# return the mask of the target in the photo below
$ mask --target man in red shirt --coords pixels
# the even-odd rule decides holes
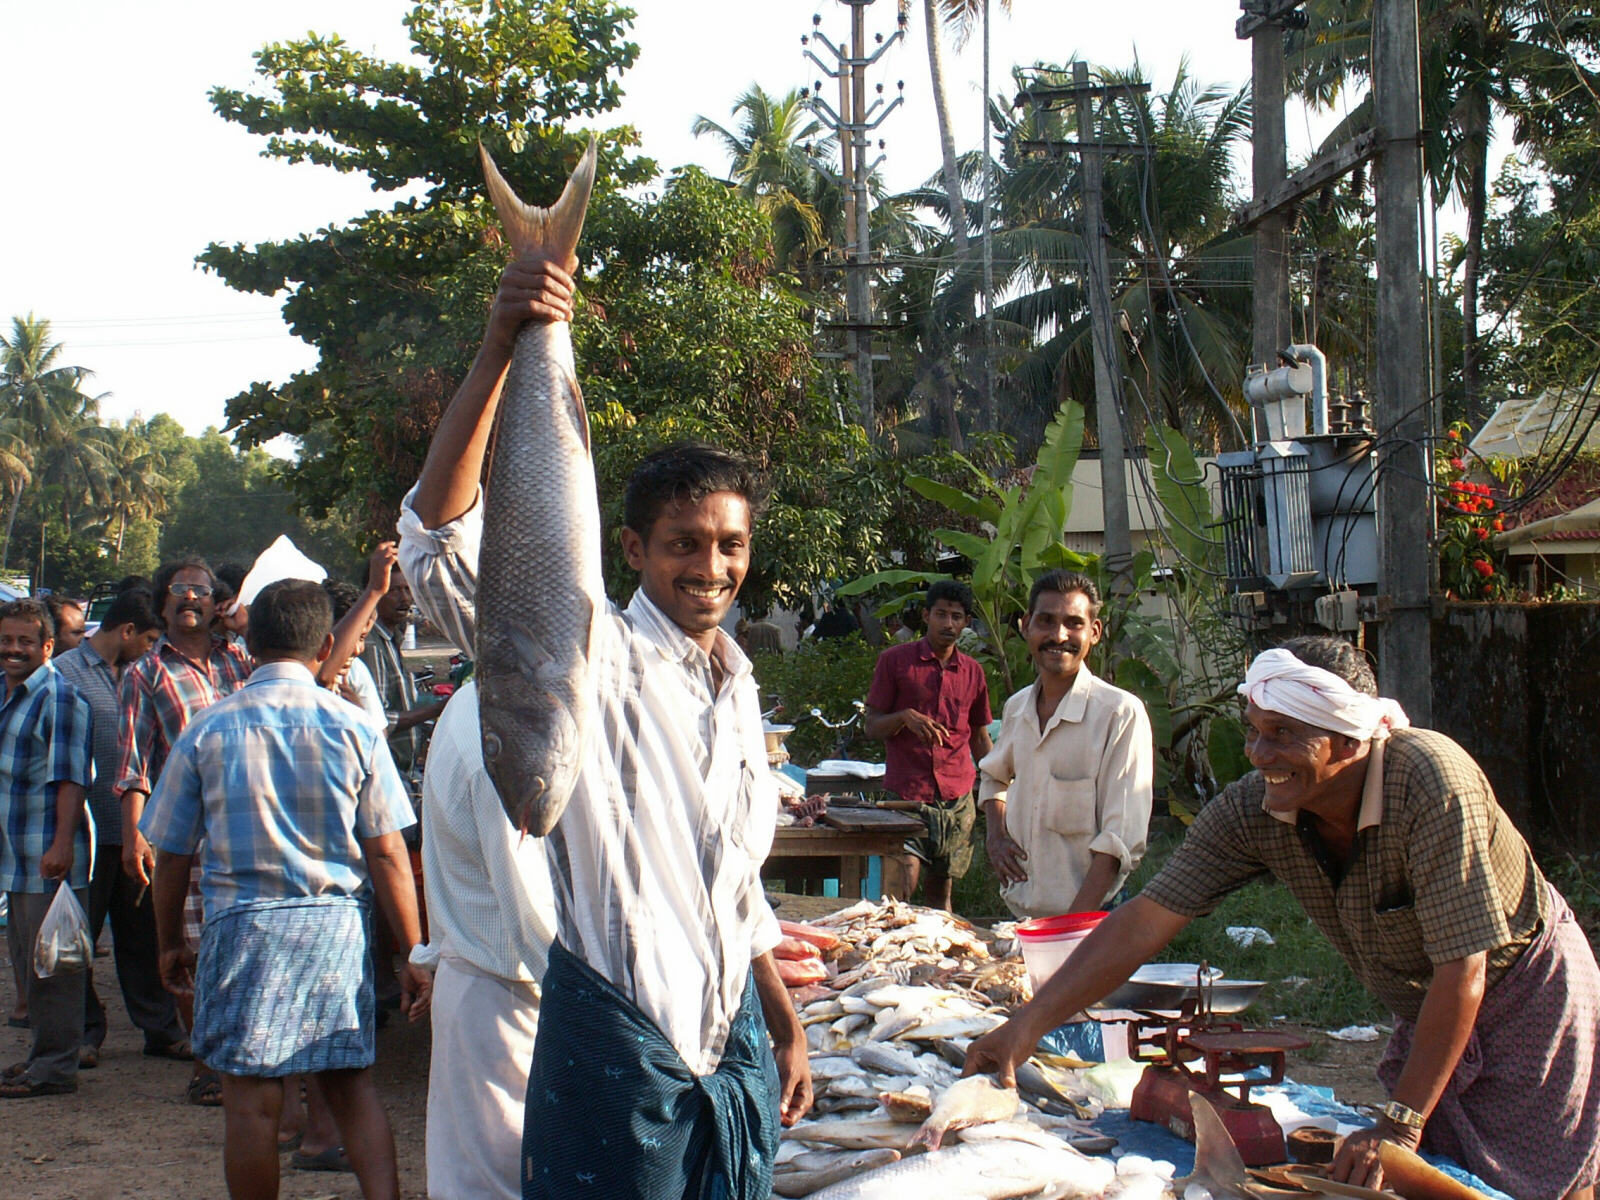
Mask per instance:
[[[954,880],[964,875],[971,861],[976,762],[991,750],[988,726],[992,719],[983,667],[955,647],[970,621],[975,598],[967,584],[945,579],[930,586],[924,609],[926,637],[887,649],[879,656],[868,697],[864,727],[867,736],[886,742],[885,788],[901,799],[917,803],[928,826],[928,835],[906,845],[909,857],[904,862],[906,899],[915,892],[924,862],[927,866],[925,902],[949,910]]]

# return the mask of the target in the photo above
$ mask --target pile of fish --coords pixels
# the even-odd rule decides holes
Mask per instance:
[[[1018,1089],[1003,1089],[987,1076],[960,1077],[967,1044],[1005,1020],[1008,1008],[1026,998],[1026,973],[1020,961],[996,958],[982,933],[949,913],[894,902],[863,902],[806,925],[786,924],[786,936],[816,949],[824,977],[790,989],[808,1041],[816,1102],[808,1118],[785,1132],[773,1179],[775,1196],[813,1196],[820,1200],[860,1200],[921,1194],[984,1200],[1014,1197],[1164,1196],[1170,1188],[1171,1169],[1128,1155],[1129,1170],[1097,1156],[1115,1145],[1087,1124],[1101,1109],[1078,1078],[1079,1062],[1042,1054],[1018,1070]]]

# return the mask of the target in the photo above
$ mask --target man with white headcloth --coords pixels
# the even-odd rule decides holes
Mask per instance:
[[[1306,636],[1256,657],[1244,682],[1247,753],[1255,770],[1205,807],[1163,870],[1132,901],[1116,910],[1074,952],[1071,972],[1060,971],[1002,1027],[971,1045],[967,1071],[996,1071],[1008,1085],[1042,1034],[1115,989],[1194,918],[1210,913],[1229,892],[1268,873],[1287,886],[1365,986],[1394,1011],[1396,1030],[1378,1072],[1392,1098],[1374,1127],[1346,1138],[1333,1167],[1336,1180],[1381,1187],[1380,1143],[1439,1151],[1519,1200],[1591,1199],[1600,1169],[1600,1057],[1600,974],[1592,950],[1560,894],[1545,880],[1481,771],[1461,747],[1439,733],[1413,728],[1395,701],[1379,699],[1372,671],[1358,650],[1334,638]]]

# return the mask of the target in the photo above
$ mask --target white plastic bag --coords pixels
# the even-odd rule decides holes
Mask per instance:
[[[41,925],[34,951],[34,970],[39,979],[86,969],[93,960],[93,946],[86,914],[71,888],[63,882],[59,887]]]

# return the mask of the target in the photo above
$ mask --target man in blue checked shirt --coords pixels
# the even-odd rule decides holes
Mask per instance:
[[[169,990],[194,994],[193,1052],[221,1074],[226,1125],[225,1176],[231,1197],[275,1197],[278,1193],[278,1125],[287,1075],[317,1076],[365,1197],[399,1197],[393,1138],[369,1070],[374,1058],[375,1011],[372,966],[367,950],[368,897],[374,893],[406,956],[420,939],[415,890],[402,831],[416,819],[381,732],[359,710],[317,684],[314,673],[333,649],[331,605],[319,584],[289,579],[264,588],[252,605],[248,641],[257,666],[243,687],[197,714],[175,743],[139,825],[158,853],[153,883],[162,976]],[[202,842],[200,886],[206,912],[197,956],[184,937],[181,921],[190,866]],[[407,963],[401,970],[402,1006],[415,1021],[427,1012],[432,977]]]
[[[41,980],[31,967],[39,928],[62,881],[87,909],[92,842],[85,793],[92,780],[92,720],[90,706],[53,666],[54,626],[46,605],[32,598],[0,605],[0,668],[5,678],[5,699],[0,705],[0,886],[7,892],[10,916],[7,934],[12,961],[24,964],[33,1041],[28,1059],[0,1078],[0,1098],[26,1098],[75,1092],[84,1015],[84,981],[76,971]]]

